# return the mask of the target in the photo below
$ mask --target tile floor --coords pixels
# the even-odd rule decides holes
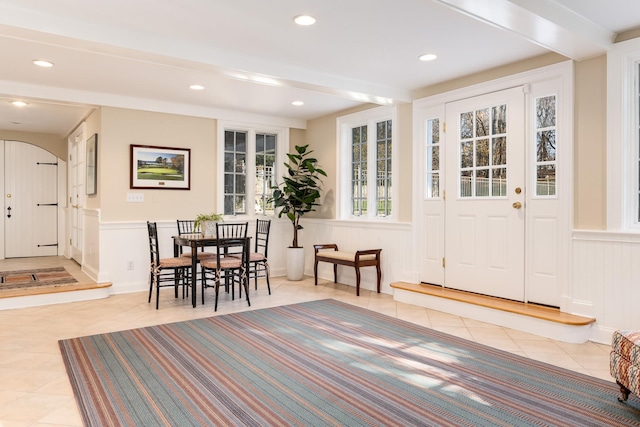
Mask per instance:
[[[306,277],[302,282],[290,282],[283,278],[272,278],[272,296],[267,295],[265,283],[259,282],[257,291],[252,289],[250,309],[244,300],[220,300],[218,313],[213,313],[213,294],[209,293],[209,301],[193,309],[187,300],[174,299],[171,289],[162,289],[159,311],[147,302],[147,292],[111,296],[107,299],[0,311],[0,427],[45,426],[81,426],[82,424],[57,344],[60,339],[96,334],[228,313],[327,298],[332,298],[504,350],[611,381],[608,369],[609,346],[590,342],[583,344],[567,344],[521,332],[440,312],[393,301],[390,295],[378,294],[363,290],[358,298],[353,287],[325,282],[314,287],[312,278]],[[28,268],[24,265],[12,266],[12,261],[2,260],[0,270]]]

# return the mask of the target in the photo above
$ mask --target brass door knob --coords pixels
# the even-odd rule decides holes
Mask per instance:
[[[512,206],[513,206],[513,208],[517,209],[521,209],[522,207],[522,203],[520,202],[514,202]]]

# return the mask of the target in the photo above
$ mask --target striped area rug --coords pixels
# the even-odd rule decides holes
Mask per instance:
[[[59,344],[84,422],[89,426],[366,426],[640,426],[640,402],[633,395],[627,404],[617,402],[618,387],[613,383],[534,361],[333,300],[322,300],[93,336],[62,340]]]

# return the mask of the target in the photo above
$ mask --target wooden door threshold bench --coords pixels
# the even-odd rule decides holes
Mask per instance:
[[[318,280],[318,262],[326,262],[334,264],[334,283],[337,283],[337,266],[340,265],[354,267],[356,274],[356,293],[359,297],[361,276],[360,273],[360,267],[375,266],[377,271],[377,292],[380,293],[381,281],[381,274],[380,257],[381,249],[361,250],[355,252],[339,251],[337,244],[318,244],[314,246],[315,253],[314,274],[316,287]]]

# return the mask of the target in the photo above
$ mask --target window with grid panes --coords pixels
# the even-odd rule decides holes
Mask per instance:
[[[540,97],[535,99],[536,118],[535,117],[536,135],[536,183],[535,194],[538,196],[556,196],[556,170],[557,166],[556,151],[556,95],[550,96]]]
[[[440,165],[439,161],[440,147],[440,140],[439,119],[427,119],[426,146],[426,180],[425,182],[426,198],[440,198]]]
[[[273,192],[272,187],[276,186],[275,176],[274,176],[276,160],[276,155],[277,135],[273,134],[266,134],[258,133],[256,136],[255,161],[255,189],[254,193],[255,201],[255,214],[273,214],[274,210],[273,203],[268,202]]]
[[[344,218],[373,219],[378,218],[392,218],[395,214],[393,207],[394,191],[392,183],[392,172],[394,168],[394,143],[393,125],[397,112],[395,107],[379,107],[339,117],[337,121],[339,132],[338,148],[340,165],[338,194],[339,200],[339,217]]]
[[[357,216],[366,215],[367,211],[367,126],[359,126],[352,129],[352,164],[351,168],[352,174],[352,215]]]
[[[225,130],[224,151],[224,215],[238,215],[247,213],[246,201],[247,157],[247,132],[243,131]]]
[[[392,156],[392,126],[391,119],[376,123],[377,132],[376,143],[377,149],[376,166],[377,164],[376,173],[376,204],[377,208],[376,213],[377,216],[387,216],[391,214],[391,202]]]

